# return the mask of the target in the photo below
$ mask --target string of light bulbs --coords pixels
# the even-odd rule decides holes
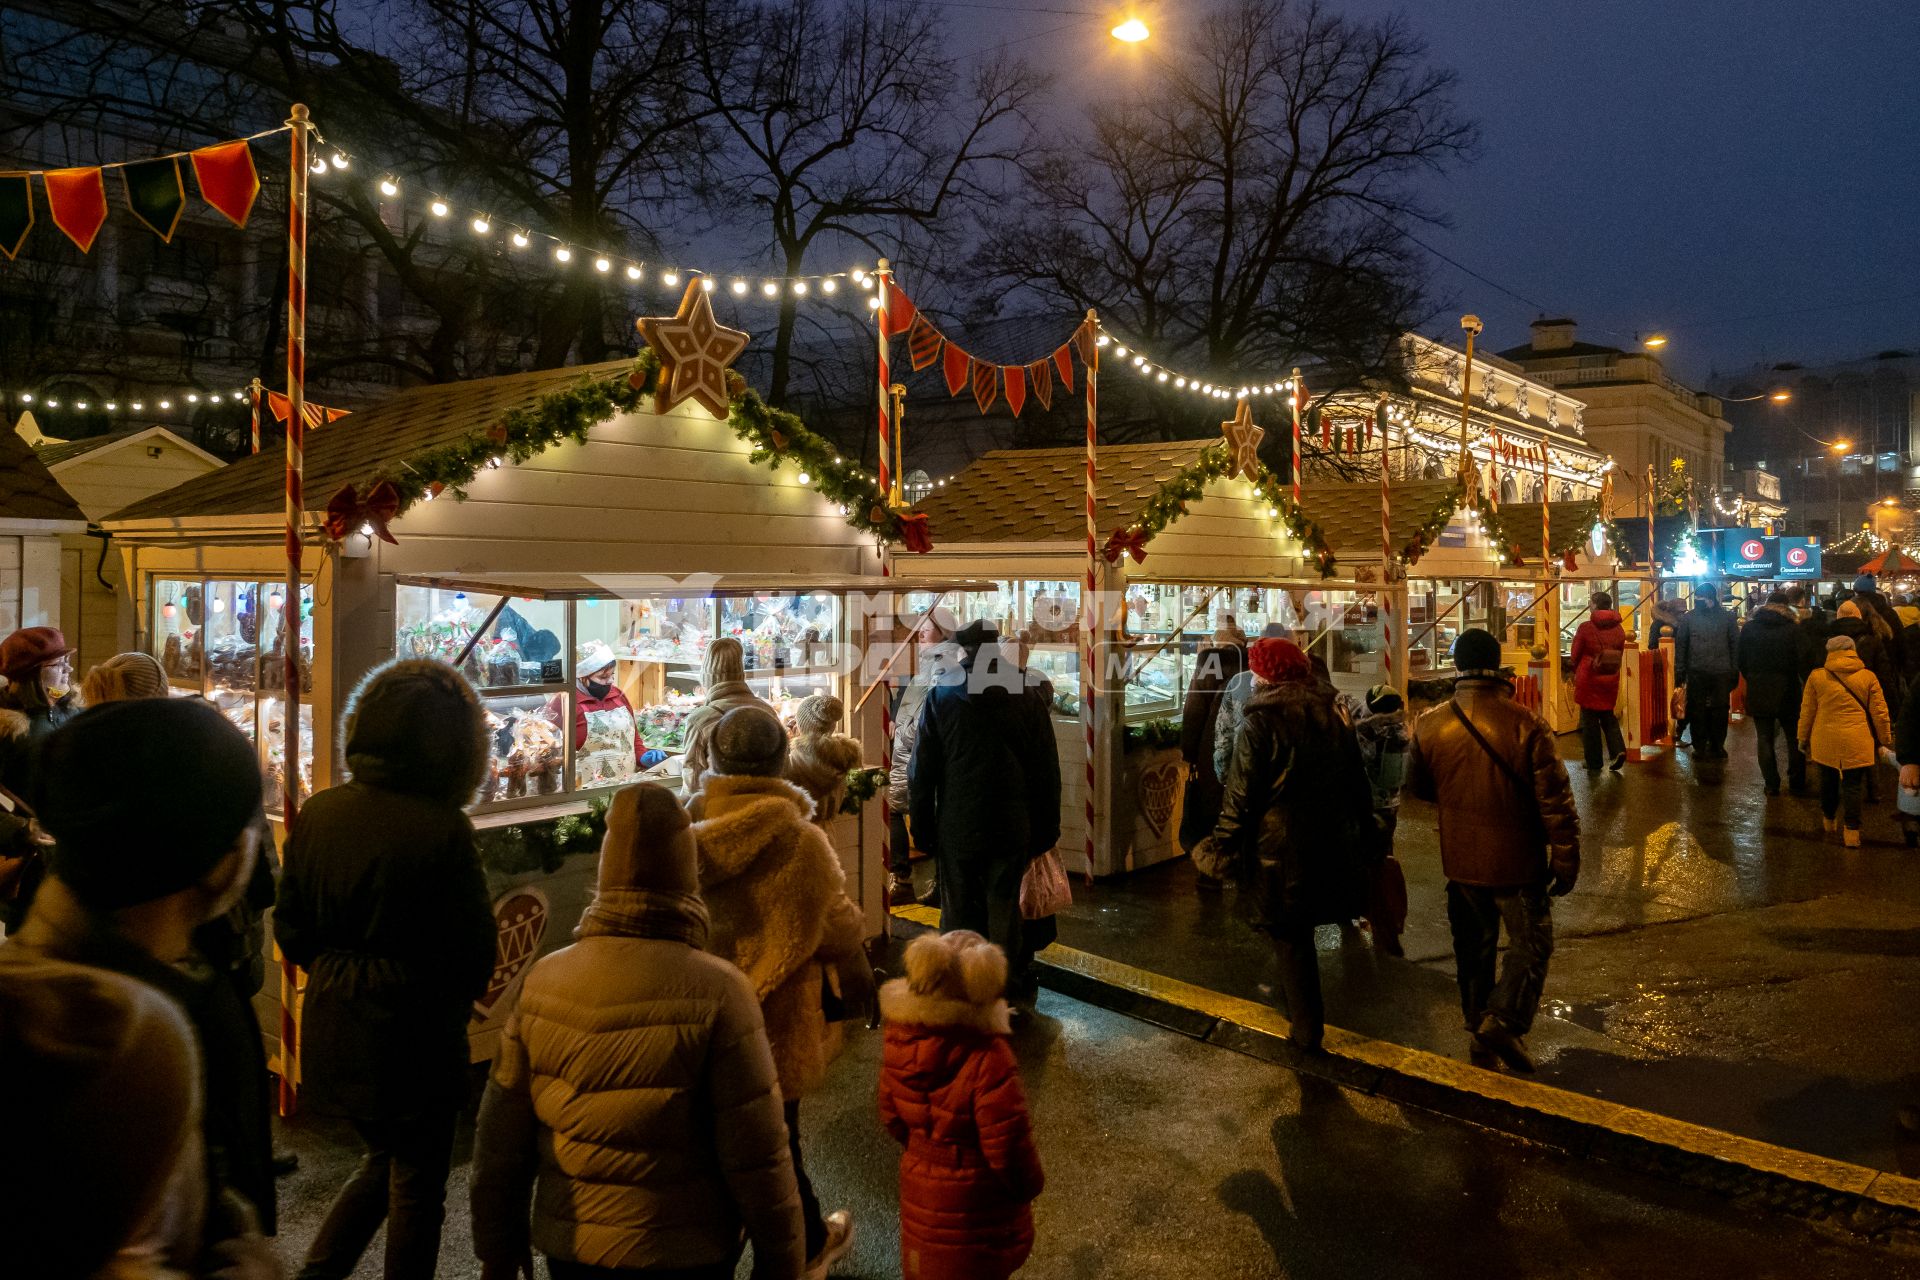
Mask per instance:
[[[228,390],[195,389],[144,395],[138,398],[73,396],[63,398],[30,391],[10,393],[9,398],[34,411],[75,412],[103,411],[109,413],[190,412],[228,402],[246,403],[250,390],[243,388]],[[62,380],[85,381],[85,375],[70,375]]]
[[[879,307],[872,273],[861,266],[842,271],[791,276],[769,276],[753,273],[715,272],[702,268],[656,263],[564,239],[519,222],[497,220],[492,213],[433,192],[427,199],[423,211],[436,223],[462,226],[474,239],[505,246],[531,260],[540,256],[561,269],[580,263],[600,275],[639,287],[653,283],[671,290],[695,279],[709,293],[722,292],[739,299],[777,302],[785,298],[831,298],[848,288],[867,289],[869,310]],[[355,172],[355,156],[334,148],[310,163],[315,178],[342,178]],[[371,190],[382,200],[401,201],[418,184],[387,171],[371,183]]]
[[[1170,367],[1115,335],[1101,325],[1095,344],[1110,351],[1110,355],[1137,374],[1157,384],[1169,384],[1171,388],[1213,398],[1230,400],[1292,394],[1293,384],[1289,376],[1277,381],[1264,377],[1256,381],[1234,385],[1214,382]]]

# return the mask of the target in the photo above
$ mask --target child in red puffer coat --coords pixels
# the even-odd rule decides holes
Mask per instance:
[[[1030,1205],[1043,1189],[1044,1175],[1032,1138],[1025,1098],[1009,1039],[1009,1011],[1003,997],[1008,965],[1001,949],[970,930],[916,938],[906,951],[907,977],[886,983],[879,996],[886,1031],[878,1102],[888,1132],[905,1147],[900,1166],[901,1253],[905,1280],[1004,1280],[1024,1265],[1034,1236]]]

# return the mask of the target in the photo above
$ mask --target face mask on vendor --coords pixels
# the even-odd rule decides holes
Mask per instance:
[[[612,674],[610,670],[602,670],[586,677],[584,684],[585,689],[594,697],[603,699],[609,695],[613,687]]]

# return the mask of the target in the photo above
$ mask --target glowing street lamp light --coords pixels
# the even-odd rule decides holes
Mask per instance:
[[[1655,333],[1645,339],[1643,345],[1652,350],[1657,350],[1666,346],[1669,340],[1665,334]]]
[[[1151,33],[1146,24],[1137,17],[1127,19],[1110,30],[1112,37],[1124,43],[1135,44],[1147,40]]]

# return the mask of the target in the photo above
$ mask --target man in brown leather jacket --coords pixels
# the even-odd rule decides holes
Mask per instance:
[[[1549,726],[1513,699],[1511,679],[1502,673],[1499,641],[1482,629],[1463,631],[1452,652],[1459,675],[1452,700],[1427,712],[1418,722],[1408,762],[1407,790],[1436,804],[1459,988],[1474,1064],[1491,1067],[1496,1059],[1517,1072],[1536,1069],[1524,1046],[1541,998],[1553,944],[1550,898],[1572,891],[1580,868],[1578,820],[1567,775]],[[1507,958],[1496,982],[1495,967],[1501,925],[1508,935]]]

